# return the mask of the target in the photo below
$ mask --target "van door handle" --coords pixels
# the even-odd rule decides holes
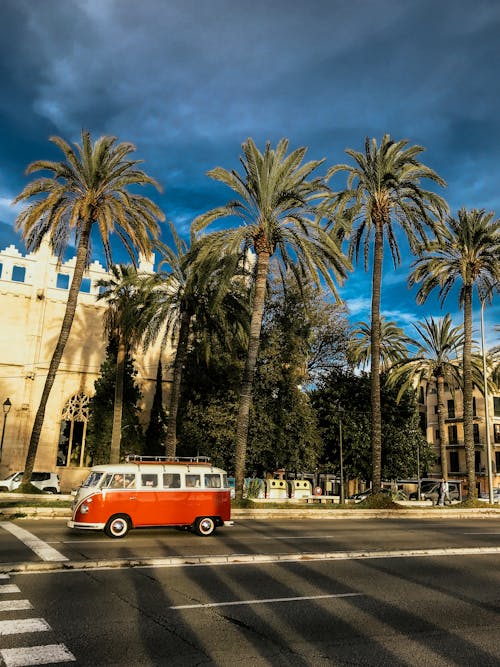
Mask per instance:
[[[136,497],[135,496],[131,496],[130,495],[129,500],[136,500]]]

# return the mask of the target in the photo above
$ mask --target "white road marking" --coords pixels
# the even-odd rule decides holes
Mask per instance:
[[[28,600],[9,600],[7,601],[0,601],[0,612],[7,611],[13,611],[31,609],[33,608],[31,604]]]
[[[43,631],[47,631],[51,629],[48,623],[44,619],[38,618],[31,618],[29,619],[21,619],[4,621],[0,621],[0,636],[16,634],[29,633]]]
[[[0,585],[0,594],[15,593],[21,592],[17,585],[13,584],[3,584],[5,585]]]
[[[10,522],[1,522],[1,526],[20,540],[43,560],[46,561],[65,561],[69,560],[52,547],[24,529]]]
[[[228,606],[250,605],[278,603],[296,601],[305,601],[325,599],[361,596],[361,593],[344,593],[342,594],[332,594],[312,596],[291,597],[283,598],[258,599],[238,601],[211,603],[170,606],[169,609],[174,610],[189,609],[206,608]]]
[[[31,665],[52,664],[50,663],[75,661],[76,659],[72,653],[62,644],[51,644],[53,645],[37,646],[0,650],[0,655],[5,663],[5,667],[26,667]]]

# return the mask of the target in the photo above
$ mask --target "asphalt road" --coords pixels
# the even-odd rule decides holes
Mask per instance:
[[[111,540],[98,533],[74,533],[67,530],[63,521],[19,521],[15,523],[72,561],[102,558],[134,558],[228,554],[303,555],[299,562],[244,562],[225,565],[74,570],[46,572],[5,573],[0,580],[0,665],[21,667],[45,656],[51,664],[92,666],[205,665],[433,665],[500,665],[500,553],[479,553],[500,546],[500,526],[496,520],[458,521],[362,521],[242,521],[208,539],[173,530],[132,531],[124,540]],[[44,561],[0,523],[0,560],[20,558],[32,563]],[[315,559],[313,553],[346,553],[343,560]],[[404,557],[400,551],[425,548],[427,556]],[[351,558],[346,554],[353,551],[370,551],[371,558]],[[435,555],[443,546],[449,555]]]

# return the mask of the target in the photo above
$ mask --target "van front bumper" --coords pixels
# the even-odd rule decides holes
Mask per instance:
[[[67,520],[67,527],[72,528],[82,529],[95,530],[100,530],[104,529],[105,525],[104,523],[92,523],[76,522],[72,520]]]

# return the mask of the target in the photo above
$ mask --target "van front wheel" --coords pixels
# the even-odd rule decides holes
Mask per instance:
[[[118,514],[112,516],[108,521],[104,529],[105,534],[109,537],[114,538],[123,538],[128,532],[130,528],[130,522],[127,516]]]
[[[194,527],[196,533],[200,536],[207,536],[211,535],[215,531],[216,525],[214,519],[210,517],[201,517],[196,520]]]

